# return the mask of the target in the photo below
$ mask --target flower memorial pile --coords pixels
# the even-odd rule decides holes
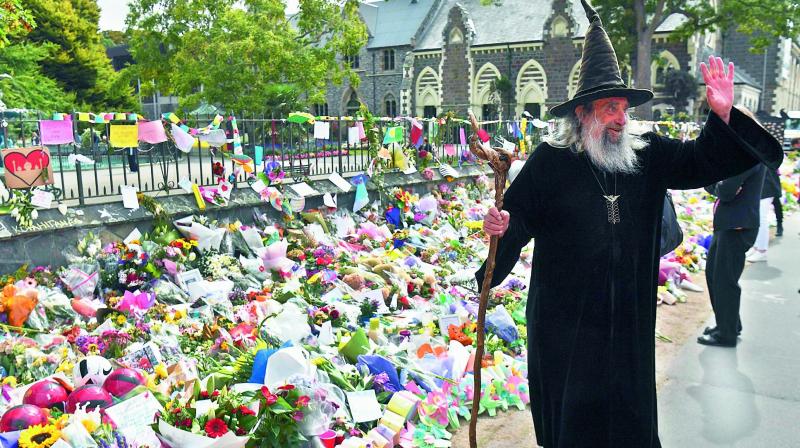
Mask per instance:
[[[105,241],[89,233],[70,250],[66,267],[25,266],[0,278],[0,439],[4,447],[304,447],[449,447],[450,432],[460,427],[476,399],[486,415],[528,405],[525,310],[532,244],[524,252],[512,275],[490,295],[487,317],[486,355],[482,360],[483,395],[474,397],[472,373],[477,307],[473,273],[488,252],[481,222],[491,196],[491,181],[482,175],[468,182],[440,184],[431,191],[389,190],[383,200],[352,214],[330,208],[297,214],[281,223],[215,222],[204,216],[188,216],[127,241]],[[690,273],[702,269],[710,231],[712,201],[701,190],[675,194],[676,207],[687,239],[662,261],[662,298],[679,297]],[[785,169],[783,178],[788,208],[797,204],[797,176]]]

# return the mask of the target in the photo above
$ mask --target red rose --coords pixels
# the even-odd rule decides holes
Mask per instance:
[[[209,393],[206,391],[201,391],[200,394],[200,398],[204,399],[208,399],[209,397]]]

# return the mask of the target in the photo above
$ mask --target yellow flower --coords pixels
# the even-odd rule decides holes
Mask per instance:
[[[152,391],[156,391],[158,385],[156,381],[156,377],[157,376],[153,375],[152,376],[148,375],[147,378],[146,386],[148,390]]]
[[[321,357],[316,357],[311,360],[312,364],[316,366],[319,366],[325,363],[325,359]]]
[[[161,378],[166,378],[168,375],[167,369],[164,363],[159,363],[159,364],[155,366],[154,371],[157,376]]]
[[[87,418],[82,420],[81,423],[87,431],[91,434],[100,426],[92,419]]]
[[[224,351],[228,351],[229,347],[228,343],[226,341],[222,341],[220,345],[220,349]]]
[[[60,432],[54,425],[34,425],[22,431],[18,442],[20,448],[50,448],[60,437]]]
[[[118,325],[123,325],[125,324],[127,320],[125,316],[121,314],[117,316],[116,321]]]
[[[59,418],[54,421],[53,424],[60,430],[64,428],[68,424],[69,416],[68,414],[62,414]]]
[[[92,343],[94,344],[89,344],[88,348],[88,352],[94,354],[95,354],[99,353],[99,349],[97,345],[97,344]]]
[[[59,372],[67,373],[71,374],[74,368],[74,364],[70,361],[68,360],[64,360],[59,366],[56,371]]]

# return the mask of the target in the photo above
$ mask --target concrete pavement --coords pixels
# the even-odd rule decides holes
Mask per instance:
[[[786,219],[784,237],[771,239],[767,263],[749,264],[741,278],[742,294],[741,315],[743,331],[736,348],[706,347],[690,340],[667,368],[668,379],[659,392],[659,412],[660,436],[663,448],[682,447],[700,448],[709,447],[783,448],[800,447],[800,293],[800,214],[796,213]],[[713,325],[713,316],[707,325]]]

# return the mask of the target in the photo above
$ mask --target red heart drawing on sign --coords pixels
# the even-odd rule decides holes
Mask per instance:
[[[49,155],[44,151],[39,148],[28,153],[27,155],[20,152],[7,153],[4,158],[4,165],[7,172],[26,184],[28,186],[32,186],[41,175],[49,169],[50,161]]]

